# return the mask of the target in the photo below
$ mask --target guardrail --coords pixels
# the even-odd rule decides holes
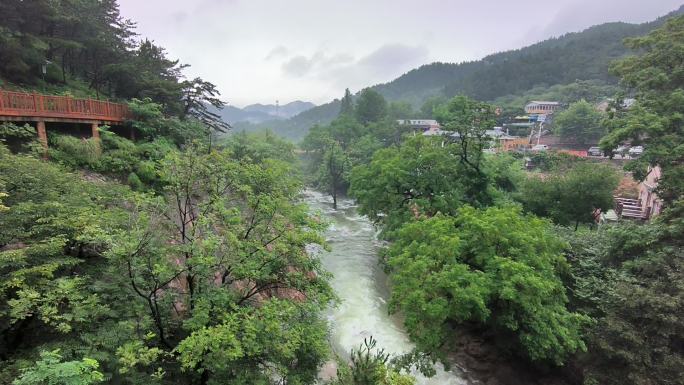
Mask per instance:
[[[122,122],[129,118],[128,105],[92,99],[79,99],[63,96],[57,96],[7,91],[0,90],[0,116],[35,118],[60,118],[82,120],[97,120],[109,122]]]

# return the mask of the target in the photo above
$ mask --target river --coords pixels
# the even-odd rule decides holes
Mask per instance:
[[[382,243],[377,240],[377,230],[367,218],[358,214],[353,201],[348,199],[338,200],[338,210],[332,209],[332,198],[314,191],[306,191],[304,200],[314,210],[320,211],[330,224],[326,237],[332,250],[320,255],[324,268],[333,274],[332,285],[342,302],[337,307],[330,309],[328,316],[332,326],[331,341],[334,350],[342,357],[348,357],[350,350],[359,346],[365,338],[372,336],[378,341],[378,346],[384,348],[386,352],[396,355],[410,351],[413,347],[398,318],[388,315],[387,302],[389,295],[386,276],[378,263],[377,252]],[[455,371],[444,371],[439,365],[436,376],[429,378],[416,374],[419,385],[464,385],[469,384],[461,374]]]

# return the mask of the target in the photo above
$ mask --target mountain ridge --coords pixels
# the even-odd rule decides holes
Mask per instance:
[[[643,23],[610,22],[592,26],[578,32],[571,32],[519,48],[490,54],[478,60],[458,63],[432,62],[411,70],[389,82],[377,84],[367,87],[377,91],[389,101],[406,101],[417,107],[431,96],[451,97],[462,94],[484,101],[491,101],[500,97],[517,94],[538,87],[572,83],[578,80],[596,80],[615,85],[617,81],[608,71],[609,63],[632,52],[624,45],[624,39],[643,35],[660,26],[669,18],[684,13],[684,6],[652,21]],[[249,124],[236,125],[236,129],[256,130],[266,128],[272,129],[276,133],[294,140],[302,139],[313,124],[327,124],[334,119],[339,111],[339,98],[284,120],[263,122],[259,125]]]
[[[233,125],[242,122],[248,122],[251,124],[259,124],[267,121],[289,119],[305,111],[317,107],[314,103],[298,100],[282,105],[257,103],[248,105],[242,108],[228,105],[219,110],[212,109],[212,111],[220,116],[225,121]]]

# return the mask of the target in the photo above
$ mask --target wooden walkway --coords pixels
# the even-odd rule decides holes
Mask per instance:
[[[87,124],[91,126],[92,138],[96,140],[99,146],[99,124],[115,125],[124,123],[131,116],[127,105],[92,99],[79,99],[63,96],[58,96],[0,90],[0,121],[35,122],[38,138],[45,150],[46,158],[48,151],[48,142],[46,126],[46,122],[63,123],[74,123]]]
[[[0,120],[27,121],[41,121],[87,123],[123,123],[129,116],[128,105],[92,99],[79,99],[68,97],[16,92],[0,90]]]

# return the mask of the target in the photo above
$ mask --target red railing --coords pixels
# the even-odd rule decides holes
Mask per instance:
[[[92,99],[77,99],[69,97],[25,93],[0,90],[0,116],[35,118],[63,118],[81,120],[97,120],[109,122],[122,122],[129,117],[128,105]]]

